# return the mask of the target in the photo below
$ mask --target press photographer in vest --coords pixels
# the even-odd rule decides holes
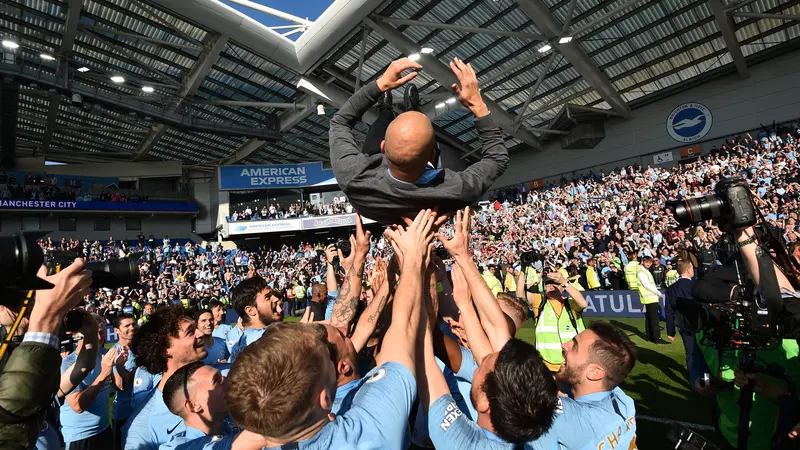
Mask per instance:
[[[574,338],[576,334],[585,329],[581,314],[588,304],[583,294],[570,283],[566,279],[560,271],[550,270],[544,278],[544,294],[535,294],[526,290],[518,284],[517,289],[518,298],[523,298],[523,293],[533,312],[536,332],[536,348],[540,353],[547,366],[553,373],[557,372],[564,361],[562,353],[562,345]]]

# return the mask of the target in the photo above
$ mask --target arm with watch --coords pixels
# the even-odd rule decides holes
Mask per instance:
[[[750,226],[733,232],[737,245],[740,250],[746,266],[756,286],[760,286],[760,274],[756,252],[758,242],[754,227]],[[793,286],[786,275],[783,272],[778,265],[773,263],[779,287],[783,290],[796,291],[797,287]]]

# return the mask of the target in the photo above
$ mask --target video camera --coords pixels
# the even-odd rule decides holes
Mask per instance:
[[[796,308],[791,300],[784,304],[770,252],[775,255],[775,261],[790,278],[794,278],[794,270],[784,246],[768,229],[767,225],[753,204],[748,183],[740,178],[729,178],[721,181],[716,185],[714,194],[699,198],[667,203],[678,223],[685,226],[692,225],[709,220],[714,220],[721,230],[731,232],[756,225],[758,241],[765,243],[756,250],[759,267],[760,286],[757,288],[749,277],[742,273],[743,260],[732,257],[728,264],[721,266],[701,280],[694,283],[692,294],[695,300],[678,299],[676,320],[682,328],[691,332],[706,331],[706,345],[722,350],[757,349],[773,348],[783,338],[796,338],[800,333],[800,324],[793,313]]]
[[[722,231],[732,232],[754,226],[758,245],[755,252],[758,269],[758,286],[754,283],[752,274],[744,278],[740,268],[744,261],[739,251],[726,263],[693,284],[692,293],[693,299],[677,299],[675,325],[688,332],[704,331],[704,344],[722,351],[736,351],[739,368],[747,372],[761,372],[777,375],[770,367],[757,367],[757,350],[777,348],[783,339],[797,339],[800,334],[800,301],[783,297],[775,268],[776,264],[794,286],[798,286],[796,266],[782,243],[770,230],[767,223],[752,201],[749,186],[742,178],[728,178],[717,183],[714,193],[698,199],[691,199],[667,204],[679,224],[686,226],[713,219]],[[747,446],[754,387],[752,383],[740,388],[739,411],[738,450],[745,450]]]

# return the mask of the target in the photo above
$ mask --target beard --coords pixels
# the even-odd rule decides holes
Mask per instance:
[[[573,387],[581,383],[581,375],[584,371],[586,365],[578,366],[570,366],[565,362],[555,376],[556,381],[562,384]]]

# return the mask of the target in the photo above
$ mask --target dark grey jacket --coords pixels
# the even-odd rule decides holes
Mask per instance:
[[[337,182],[355,209],[363,216],[384,224],[400,223],[401,216],[414,217],[421,209],[438,207],[440,213],[451,212],[477,202],[507,167],[509,159],[502,132],[490,115],[473,120],[482,144],[482,159],[462,172],[443,169],[433,181],[425,185],[420,185],[399,181],[390,176],[386,161],[381,153],[371,156],[361,153],[353,133],[354,126],[382,94],[376,83],[372,82],[364,86],[348,100],[331,120],[329,138],[331,151],[330,158]]]

